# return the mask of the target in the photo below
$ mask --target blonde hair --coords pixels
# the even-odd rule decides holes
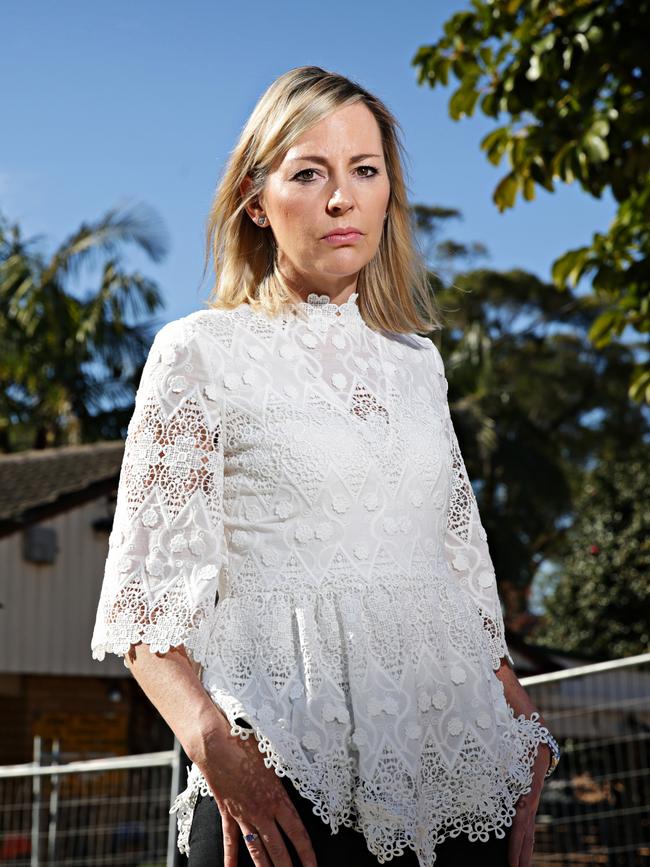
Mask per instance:
[[[277,267],[277,246],[271,231],[256,227],[245,209],[263,190],[267,174],[281,162],[289,148],[309,129],[335,110],[362,101],[373,114],[379,126],[390,187],[388,214],[375,256],[359,271],[356,288],[360,312],[369,327],[403,333],[432,331],[441,327],[436,303],[431,290],[428,271],[415,239],[400,156],[403,148],[398,136],[399,124],[385,104],[356,83],[343,76],[315,66],[303,66],[289,70],[274,81],[260,98],[246,123],[223,171],[211,204],[207,224],[203,278],[212,252],[214,260],[215,284],[206,303],[208,307],[231,309],[245,302],[273,317],[289,309],[299,311],[295,293],[286,284]],[[240,187],[247,175],[253,182],[246,196],[242,197]]]

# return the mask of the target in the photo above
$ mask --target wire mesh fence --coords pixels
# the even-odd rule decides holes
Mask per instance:
[[[562,758],[554,774],[545,783],[536,820],[534,866],[539,867],[577,867],[581,865],[633,867],[650,864],[650,653],[641,656],[520,679],[561,746]],[[0,867],[77,867],[119,867],[174,867],[187,861],[176,852],[176,817],[168,812],[182,773],[180,748],[177,742],[174,751],[46,766],[39,759],[34,764],[0,768]]]
[[[179,756],[178,747],[171,751],[107,759],[71,762],[49,767],[28,765],[0,768],[0,866],[7,867],[31,865],[101,867],[172,867],[176,863],[175,824],[169,814],[170,798],[177,792]]]
[[[650,864],[650,653],[633,657],[521,679],[522,684],[542,713],[548,727],[559,742],[562,753],[560,764],[544,786],[536,820],[534,864],[538,867],[592,865],[612,867],[639,867]]]

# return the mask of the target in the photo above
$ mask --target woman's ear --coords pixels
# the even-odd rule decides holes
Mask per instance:
[[[260,197],[259,196],[245,206],[247,212],[256,224],[260,216],[264,216],[264,212]],[[239,188],[242,198],[245,198],[248,194],[253,183],[252,178],[248,175],[246,175]]]

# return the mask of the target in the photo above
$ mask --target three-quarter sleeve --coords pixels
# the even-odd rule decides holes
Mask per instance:
[[[514,663],[505,640],[503,616],[494,567],[489,550],[486,532],[481,522],[477,501],[466,468],[450,413],[448,402],[448,384],[445,376],[443,359],[433,342],[435,368],[439,376],[447,421],[451,454],[451,478],[450,497],[446,520],[444,544],[446,559],[451,569],[475,604],[481,620],[491,659],[493,670],[499,668],[503,656],[514,668]]]
[[[205,337],[187,316],[164,325],[155,336],[142,373],[127,434],[118,485],[116,506],[91,646],[93,657],[101,661],[107,651],[124,657],[132,644],[144,642],[152,652],[163,652],[182,644],[194,661],[205,665],[212,617],[215,610],[219,573],[226,552],[223,530],[223,452],[222,405],[204,343]]]

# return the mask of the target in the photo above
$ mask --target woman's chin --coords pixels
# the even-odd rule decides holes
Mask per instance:
[[[343,277],[358,273],[370,260],[367,256],[359,256],[358,251],[355,251],[350,248],[339,248],[332,251],[332,255],[323,258],[319,258],[316,270],[324,276],[337,277]],[[314,268],[314,264],[312,260],[312,269]]]

